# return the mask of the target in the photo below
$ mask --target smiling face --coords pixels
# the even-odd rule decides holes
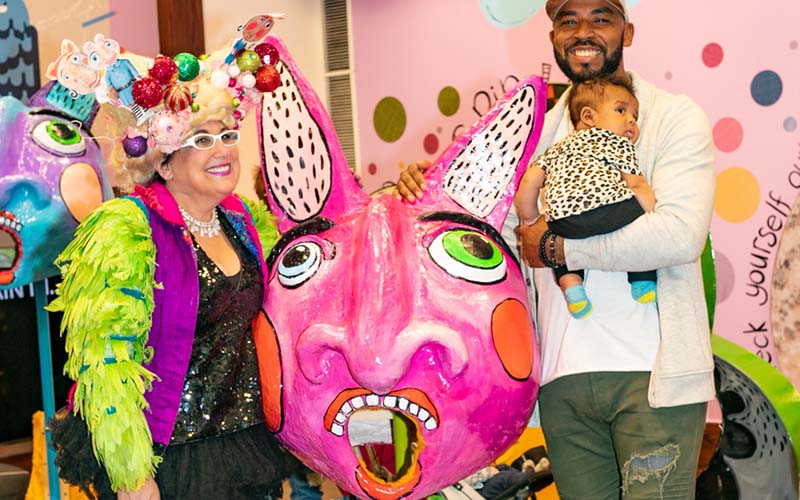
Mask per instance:
[[[631,45],[634,31],[632,24],[626,23],[622,14],[603,0],[569,0],[559,12],[553,22],[553,29],[550,34],[556,61],[559,67],[571,81],[576,82],[602,75],[613,74],[624,77],[623,48]]]
[[[156,169],[166,182],[166,186],[181,205],[187,208],[194,206],[204,207],[216,205],[234,191],[241,173],[238,145],[225,145],[222,140],[217,139],[212,147],[201,150],[191,146],[185,146],[175,152],[166,163],[157,166]],[[190,136],[205,133],[216,135],[228,130],[221,121],[210,121],[194,129]]]
[[[272,28],[274,23],[273,17],[268,15],[257,15],[248,20],[243,27],[242,38],[249,43],[255,43],[265,38]]]
[[[533,76],[524,80],[451,144],[428,172],[428,190],[424,200],[409,206],[386,194],[371,199],[358,186],[347,165],[329,116],[279,40],[267,38],[280,51],[281,92],[265,94],[259,118],[263,171],[268,200],[282,236],[270,255],[267,302],[254,330],[258,355],[266,422],[284,444],[315,469],[357,497],[387,500],[422,498],[486,466],[517,439],[529,418],[538,388],[538,353],[520,266],[499,233],[522,174],[533,153],[542,125],[546,94],[542,80]]]

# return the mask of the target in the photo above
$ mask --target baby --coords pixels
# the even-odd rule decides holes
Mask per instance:
[[[575,83],[568,96],[567,105],[575,131],[545,151],[525,173],[517,193],[516,204],[522,224],[532,224],[540,216],[537,204],[540,190],[544,188],[543,212],[550,233],[564,237],[579,239],[615,231],[633,221],[641,215],[654,209],[656,197],[638,167],[634,143],[639,136],[638,117],[638,102],[631,84],[626,80],[608,76]],[[557,280],[566,298],[570,314],[576,318],[584,318],[592,312],[592,305],[583,286],[584,270],[571,270],[559,265],[554,269]],[[643,303],[654,302],[656,298],[656,271],[627,273],[633,299]],[[540,253],[546,263],[554,261],[554,254],[548,259],[548,239],[545,235]]]

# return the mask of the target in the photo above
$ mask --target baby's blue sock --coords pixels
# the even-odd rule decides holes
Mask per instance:
[[[631,285],[631,294],[636,301],[642,303],[647,303],[656,302],[657,297],[656,292],[656,282],[652,281],[634,281]]]
[[[568,288],[564,291],[570,314],[577,319],[581,319],[587,317],[594,310],[591,302],[587,296],[583,285],[575,285]]]

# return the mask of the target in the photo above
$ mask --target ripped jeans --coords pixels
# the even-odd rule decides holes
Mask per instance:
[[[705,423],[706,402],[667,408],[650,408],[647,398],[650,372],[596,372],[565,376],[550,382],[541,388],[539,399],[542,426],[557,488],[562,500],[632,500],[636,499],[689,500],[695,498],[695,476]]]

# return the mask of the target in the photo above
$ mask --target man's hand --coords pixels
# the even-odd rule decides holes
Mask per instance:
[[[520,225],[515,230],[520,248],[520,253],[523,261],[532,267],[546,267],[540,258],[539,247],[541,238],[544,232],[547,228],[547,224],[544,217],[539,217],[535,223],[530,225]]]
[[[393,193],[396,198],[401,200],[405,198],[407,201],[412,202],[422,198],[426,185],[423,173],[431,164],[427,161],[416,161],[408,166],[400,175]]]

